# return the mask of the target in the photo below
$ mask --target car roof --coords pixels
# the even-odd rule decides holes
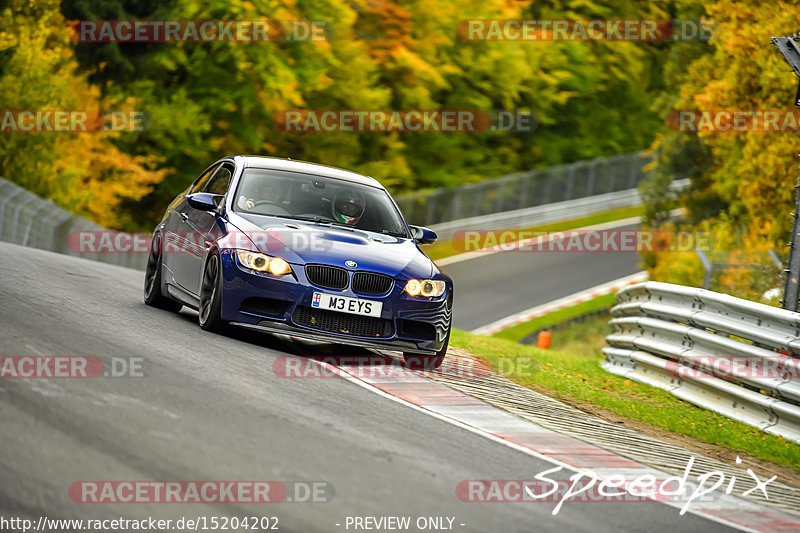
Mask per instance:
[[[308,162],[275,157],[259,156],[248,156],[238,155],[229,157],[241,164],[246,168],[258,168],[280,170],[310,174],[344,180],[347,181],[385,189],[376,179],[339,168]]]

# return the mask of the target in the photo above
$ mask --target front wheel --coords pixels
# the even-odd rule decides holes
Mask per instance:
[[[162,285],[162,244],[161,235],[157,234],[153,239],[146,266],[144,292],[144,300],[147,305],[175,312],[179,311],[183,305],[164,296],[161,291]]]
[[[424,355],[413,353],[404,353],[403,355],[406,366],[411,369],[416,370],[432,370],[440,367],[441,366],[446,355],[450,336],[450,330],[448,329],[446,337],[443,346],[435,355]]]
[[[203,275],[200,294],[199,313],[199,325],[204,330],[218,332],[224,329],[226,322],[221,318],[222,296],[222,287],[221,260],[218,252],[212,252],[207,259],[204,270]]]

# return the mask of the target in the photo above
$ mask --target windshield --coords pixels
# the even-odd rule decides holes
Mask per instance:
[[[408,234],[401,216],[386,191],[374,187],[337,179],[313,175],[266,169],[250,168],[245,170],[237,188],[234,204],[234,211],[346,226],[364,230],[407,238]]]

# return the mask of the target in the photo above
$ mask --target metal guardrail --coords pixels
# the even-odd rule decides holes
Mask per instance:
[[[523,209],[502,212],[437,224],[430,226],[437,234],[440,239],[450,238],[457,232],[461,230],[479,230],[488,231],[513,228],[523,228],[559,222],[566,220],[588,216],[614,209],[641,205],[642,201],[638,189],[626,190],[559,202]],[[688,186],[690,179],[674,180],[671,185],[672,191],[679,191]]]
[[[652,161],[652,157],[643,152],[631,153],[516,173],[497,178],[466,184],[456,188],[442,188],[405,195],[397,195],[395,199],[410,224],[432,227],[449,222],[535,207],[622,191],[633,191],[650,173],[643,168]]]
[[[68,247],[68,238],[71,233],[85,231],[101,231],[106,229],[84,218],[79,217],[56,205],[52,201],[43,199],[27,190],[7,180],[0,178],[0,240],[98,261],[143,270],[146,264],[147,256],[143,253],[76,253]]]
[[[592,214],[614,208],[634,206],[642,203],[636,187],[649,174],[642,169],[653,159],[642,151],[524,172],[464,185],[453,189],[439,189],[396,197],[397,202],[410,223],[432,227],[443,238],[450,238],[458,229],[480,229],[487,230],[545,224]],[[74,231],[94,231],[106,229],[84,218],[75,215],[7,180],[0,178],[0,240],[77,256],[67,246],[67,236]],[[81,253],[81,257],[143,270],[146,263],[146,253],[107,253],[91,254]],[[673,187],[680,190],[687,180],[674,182]]]
[[[616,296],[617,304],[612,308],[611,333],[605,338],[609,346],[602,349],[606,357],[602,367],[612,373],[661,388],[684,400],[754,426],[764,431],[800,443],[800,314],[703,289],[657,282],[645,282],[620,290]]]
[[[621,191],[516,210],[489,214],[481,216],[441,223],[428,226],[436,232],[439,239],[448,239],[461,230],[476,230],[489,231],[513,228],[522,228],[559,222],[568,219],[580,218],[613,209],[641,205],[642,202],[637,188]]]
[[[653,159],[642,151],[524,172],[464,185],[453,189],[439,189],[396,197],[397,202],[410,223],[432,227],[443,238],[449,238],[459,229],[476,229],[489,230],[545,224],[588,215],[614,208],[635,206],[641,203],[637,187],[648,174],[643,168]],[[67,248],[67,236],[74,231],[93,231],[106,229],[84,218],[75,215],[7,180],[0,178],[0,240],[72,255],[78,255]],[[146,263],[145,254],[81,253],[81,257],[143,270]],[[688,180],[673,182],[673,188],[681,190]]]

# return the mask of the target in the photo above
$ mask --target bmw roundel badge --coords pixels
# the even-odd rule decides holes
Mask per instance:
[[[357,267],[357,263],[356,262],[351,260],[347,260],[346,262],[345,260],[345,266],[347,266],[349,268],[355,268]]]

